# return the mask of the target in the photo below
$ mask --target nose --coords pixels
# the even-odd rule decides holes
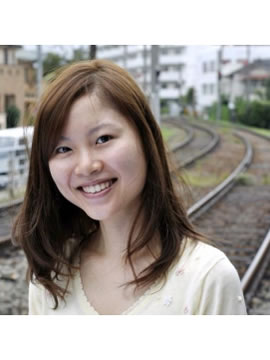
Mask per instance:
[[[74,171],[74,173],[78,176],[88,176],[92,174],[100,172],[103,168],[103,162],[99,159],[95,158],[95,157],[90,155],[88,151],[84,153],[79,155],[77,161]]]

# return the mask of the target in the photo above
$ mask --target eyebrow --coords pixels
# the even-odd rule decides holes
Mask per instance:
[[[112,123],[103,123],[99,125],[94,127],[95,128],[90,129],[87,133],[88,136],[90,136],[97,132],[102,128],[107,127],[111,127],[117,129],[119,129],[120,128],[116,125]],[[60,140],[64,140],[68,141],[72,140],[68,137],[66,137],[62,135],[60,136]]]

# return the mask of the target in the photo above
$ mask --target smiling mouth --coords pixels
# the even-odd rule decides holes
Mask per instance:
[[[111,180],[101,183],[94,185],[89,186],[79,187],[79,190],[83,191],[84,193],[91,194],[96,194],[101,192],[111,187],[117,180],[118,179],[111,179]]]

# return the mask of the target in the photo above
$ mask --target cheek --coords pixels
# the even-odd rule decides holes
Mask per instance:
[[[146,167],[146,163],[142,151],[136,146],[128,146],[124,146],[111,156],[109,163],[120,175],[123,178],[129,182],[126,184],[129,184],[139,180],[144,183],[145,179]]]
[[[67,177],[66,168],[64,167],[52,160],[52,161],[49,162],[49,168],[51,176],[53,180],[58,188],[64,185],[67,181]]]

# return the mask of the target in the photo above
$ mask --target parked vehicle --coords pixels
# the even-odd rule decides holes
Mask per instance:
[[[25,182],[27,178],[29,163],[29,158],[28,153],[31,149],[33,133],[33,127],[17,127],[13,128],[0,130],[0,188],[5,188],[9,185],[13,187],[17,187]]]

